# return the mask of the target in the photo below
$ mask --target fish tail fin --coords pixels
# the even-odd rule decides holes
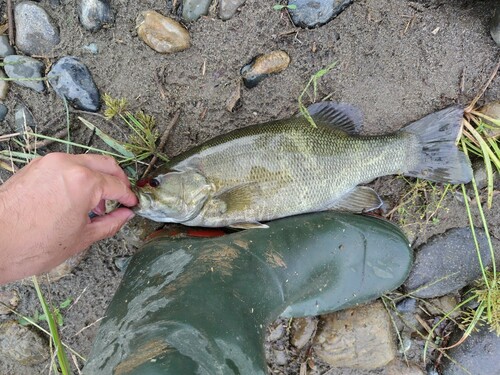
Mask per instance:
[[[461,133],[463,114],[463,109],[457,106],[452,106],[429,115],[404,127],[401,131],[414,134],[419,137],[421,144],[421,159],[419,164],[411,170],[405,173],[405,175],[422,178],[433,181],[457,184],[470,182],[473,174],[470,162],[466,155],[458,149],[456,142]]]

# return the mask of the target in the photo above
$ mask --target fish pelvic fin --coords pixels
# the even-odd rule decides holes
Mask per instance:
[[[362,186],[358,186],[343,196],[340,200],[335,202],[334,205],[330,206],[329,209],[339,211],[346,211],[356,213],[361,213],[365,212],[372,211],[379,208],[383,205],[383,201],[375,191],[371,188]]]
[[[350,104],[330,102],[320,102],[310,105],[307,109],[310,115],[314,120],[318,124],[326,125],[345,132],[352,135],[359,134],[362,128],[362,114],[360,110]]]
[[[230,228],[241,229],[265,229],[269,228],[269,226],[265,224],[263,224],[259,222],[247,222],[245,223],[236,223],[229,225]]]
[[[464,153],[459,150],[456,144],[461,133],[464,110],[458,106],[452,106],[426,116],[419,120],[404,127],[401,131],[416,135],[419,139],[421,147],[421,154],[420,163],[411,170],[404,173],[406,175],[425,179],[437,182],[441,182],[454,184],[467,183],[471,181],[473,174],[470,161]]]

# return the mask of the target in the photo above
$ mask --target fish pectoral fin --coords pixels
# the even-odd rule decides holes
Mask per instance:
[[[223,202],[225,206],[225,213],[236,212],[240,212],[245,210],[250,207],[253,203],[254,197],[258,196],[256,189],[258,185],[255,183],[248,183],[239,185],[226,190],[219,193],[214,196],[213,200],[217,200]]]
[[[317,124],[323,124],[343,131],[349,134],[359,134],[362,128],[362,114],[360,110],[353,106],[345,103],[323,102],[311,104],[307,109],[310,115]]]
[[[230,228],[241,229],[265,229],[269,228],[269,226],[265,224],[263,224],[259,222],[247,222],[245,223],[236,223],[229,225]]]
[[[357,213],[368,212],[377,209],[381,207],[383,203],[382,199],[379,196],[373,189],[367,187],[359,186],[351,191],[345,195],[333,205],[328,208],[332,210],[347,211]]]

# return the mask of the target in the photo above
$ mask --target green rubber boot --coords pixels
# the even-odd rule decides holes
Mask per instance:
[[[252,229],[214,238],[175,238],[163,236],[153,238],[133,258],[101,324],[90,358],[83,373],[90,375],[129,374],[160,374],[164,375],[219,374],[263,375],[267,373],[263,345],[266,326],[279,317],[299,317],[323,314],[372,300],[402,284],[408,273],[413,258],[407,239],[397,227],[383,220],[358,215],[324,212],[281,219],[269,223],[269,229]]]

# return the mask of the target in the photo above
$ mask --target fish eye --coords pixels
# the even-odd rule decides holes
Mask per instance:
[[[158,179],[154,178],[149,181],[149,185],[154,188],[158,187],[160,185],[160,181]]]

